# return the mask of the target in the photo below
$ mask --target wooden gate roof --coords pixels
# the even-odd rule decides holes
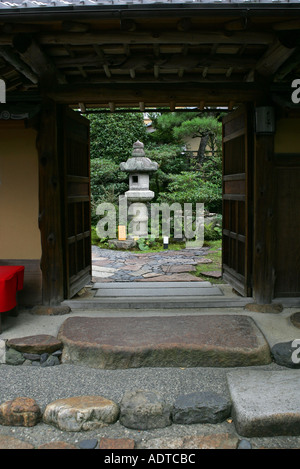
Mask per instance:
[[[83,108],[104,107],[112,110],[119,107],[136,107],[143,110],[148,106],[166,106],[173,110],[176,106],[228,106],[270,95],[289,106],[290,100],[287,95],[292,79],[300,77],[300,1],[258,2],[210,1],[144,0],[123,1],[119,0],[60,0],[26,1],[15,0],[11,2],[0,2],[0,78],[5,81],[9,100],[32,99],[45,95],[55,98],[59,102]]]

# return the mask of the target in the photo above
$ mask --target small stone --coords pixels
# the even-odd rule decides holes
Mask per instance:
[[[16,450],[30,449],[34,449],[33,445],[8,435],[0,435],[0,450],[3,449]]]
[[[25,359],[22,353],[18,351],[13,349],[14,348],[9,348],[6,352],[6,364],[11,365],[21,365],[24,363]]]
[[[271,353],[275,361],[279,365],[284,366],[289,368],[300,369],[299,356],[300,354],[299,349],[299,345],[292,347],[293,341],[285,342],[275,344],[271,349]],[[292,360],[296,358],[296,362]],[[296,352],[298,348],[298,353]]]
[[[2,339],[0,339],[0,364],[5,364],[6,362],[6,341]]]
[[[64,449],[79,449],[76,446],[66,442],[61,441],[57,441],[55,442],[50,442],[39,446],[37,449],[55,449],[59,450]]]
[[[95,449],[98,444],[98,440],[96,439],[87,439],[79,442],[79,449]]]
[[[61,341],[59,341],[55,336],[41,334],[41,335],[30,336],[18,338],[14,338],[7,341],[7,346],[12,348],[20,352],[37,353],[41,354],[44,353],[51,353],[59,349],[61,349],[62,345]]]
[[[37,367],[41,366],[39,361],[32,361],[31,364],[32,366],[36,366]]]
[[[252,449],[252,446],[250,441],[245,439],[242,439],[238,444],[237,449]]]
[[[99,449],[113,449],[111,450],[120,449],[134,449],[135,447],[135,443],[133,439],[121,438],[101,438],[99,446]]]
[[[53,351],[52,356],[57,357],[59,358],[62,354],[62,350],[58,350],[54,352]]]
[[[41,356],[40,355],[40,354],[27,353],[23,353],[23,357],[27,360],[35,361],[39,361]]]
[[[13,400],[7,401],[0,405],[0,424],[7,426],[18,426],[31,427],[36,425],[40,421],[41,417],[41,413],[40,409],[35,400],[30,398],[24,397],[19,397]]]
[[[46,367],[51,366],[60,365],[60,363],[59,359],[55,356],[51,356],[53,355],[49,356],[45,362],[41,363],[41,367]]]
[[[300,328],[300,312],[297,312],[293,314],[290,317],[290,319],[292,323],[295,327]]]
[[[120,405],[120,423],[126,427],[141,430],[146,430],[156,428],[162,428],[171,425],[171,407],[160,394],[154,391],[141,390],[127,391],[124,395]]]
[[[175,401],[172,413],[172,418],[174,423],[181,424],[210,423],[218,423],[223,421],[230,415],[231,403],[224,397],[214,392],[196,392],[179,396]]]
[[[78,397],[72,397],[64,399],[59,399],[47,405],[43,417],[44,422],[55,426],[65,431],[79,431],[92,430],[103,427],[116,422],[119,414],[119,408],[116,403],[101,396],[80,396]]]
[[[220,279],[222,276],[222,272],[217,270],[215,271],[211,271],[201,272],[201,275],[211,278]]]
[[[48,359],[49,355],[48,353],[42,353],[40,356],[40,363],[43,364]]]

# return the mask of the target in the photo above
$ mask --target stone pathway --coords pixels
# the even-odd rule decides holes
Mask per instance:
[[[209,257],[210,248],[204,247],[198,250],[192,249],[185,249],[177,251],[167,251],[144,253],[135,253],[128,251],[122,251],[106,249],[102,249],[96,246],[92,246],[92,257],[93,269],[92,274],[94,282],[125,282],[148,281],[193,281],[198,282],[204,280],[191,274],[196,271],[196,266],[200,264],[209,264],[213,262]],[[221,278],[221,272],[212,271],[211,277],[217,278]],[[209,277],[210,273],[205,273]]]

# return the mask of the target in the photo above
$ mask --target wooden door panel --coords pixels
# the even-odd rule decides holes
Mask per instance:
[[[243,296],[251,296],[251,290],[250,279],[251,277],[251,261],[250,240],[251,242],[249,218],[250,184],[249,145],[249,133],[248,129],[249,123],[248,110],[244,106],[226,116],[223,120],[223,249],[223,260],[222,264],[223,274],[223,278],[227,281]]]
[[[64,237],[65,247],[65,298],[71,298],[91,280],[91,242],[90,209],[90,166],[89,143],[89,121],[74,111],[66,109],[63,116],[64,140],[64,191],[65,223]]]

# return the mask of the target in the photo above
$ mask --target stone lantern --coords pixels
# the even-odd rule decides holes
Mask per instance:
[[[158,163],[152,161],[147,157],[145,155],[143,142],[138,141],[133,144],[132,156],[127,161],[120,164],[120,169],[129,173],[129,190],[124,194],[129,204],[128,207],[128,217],[130,221],[129,228],[128,238],[134,239],[135,238],[148,237],[148,211],[146,203],[150,201],[154,198],[154,192],[149,189],[149,176],[158,169]]]

